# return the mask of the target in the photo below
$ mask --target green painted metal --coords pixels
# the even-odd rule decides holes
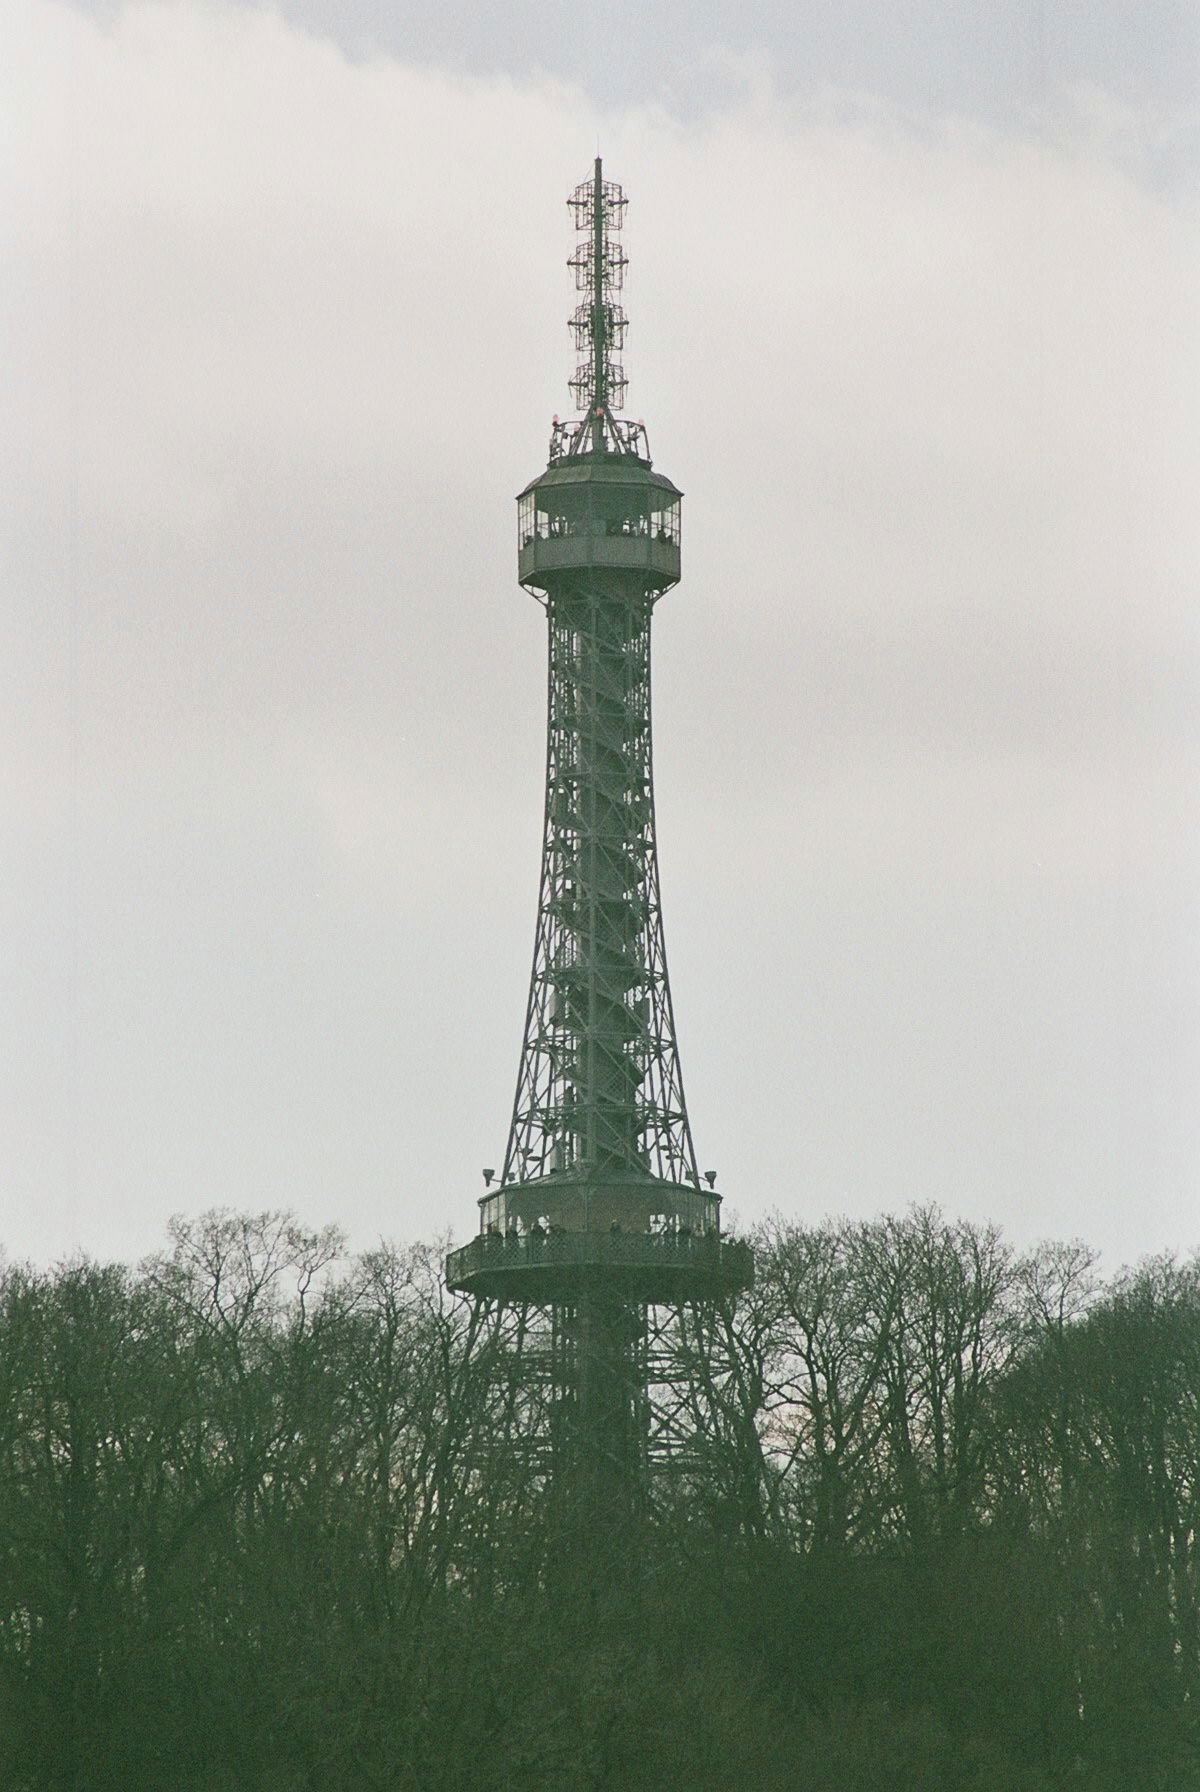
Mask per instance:
[[[655,830],[651,718],[651,623],[655,604],[680,579],[680,490],[652,466],[645,428],[615,414],[626,379],[614,356],[628,325],[617,299],[627,263],[619,239],[626,198],[596,159],[592,176],[568,200],[582,238],[569,262],[584,298],[570,321],[577,348],[588,352],[571,382],[582,415],[554,426],[547,467],[518,498],[518,577],[545,608],[549,641],[547,759],[542,866],[533,966],[513,1113],[502,1173],[481,1199],[480,1235],[447,1259],[447,1282],[482,1299],[524,1303],[549,1315],[551,1379],[585,1457],[619,1468],[616,1484],[632,1488],[631,1440],[651,1432],[635,1415],[646,1406],[645,1341],[656,1332],[650,1311],[664,1302],[678,1310],[726,1298],[752,1279],[751,1253],[720,1238],[720,1197],[698,1170],[682,1082],[665,952]]]
[[[628,1301],[672,1305],[699,1299],[718,1299],[746,1285],[753,1273],[749,1246],[711,1233],[548,1229],[536,1223],[518,1233],[484,1233],[448,1255],[449,1281],[500,1300],[571,1301],[584,1288],[609,1289]]]

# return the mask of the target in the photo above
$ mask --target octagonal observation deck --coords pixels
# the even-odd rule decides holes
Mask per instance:
[[[556,588],[589,573],[620,573],[626,586],[632,573],[647,594],[657,598],[680,578],[680,490],[663,475],[653,471],[649,461],[634,456],[606,453],[580,453],[554,463],[518,496],[518,578],[526,589],[552,594]]]
[[[543,1304],[569,1302],[584,1289],[602,1289],[623,1300],[663,1305],[721,1298],[750,1285],[754,1273],[750,1246],[710,1234],[696,1237],[676,1234],[575,1233],[556,1230],[518,1235],[484,1234],[449,1253],[446,1262],[447,1287],[479,1297]]]
[[[592,1177],[554,1174],[530,1181],[499,1186],[481,1199],[481,1234],[447,1256],[447,1286],[478,1296],[547,1303],[570,1300],[584,1289],[605,1289],[620,1298],[662,1304],[718,1298],[750,1285],[754,1274],[750,1247],[719,1235],[720,1198],[713,1191],[640,1175]]]

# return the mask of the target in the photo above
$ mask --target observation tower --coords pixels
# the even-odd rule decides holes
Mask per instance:
[[[543,855],[533,965],[512,1119],[501,1171],[485,1170],[478,1236],[447,1257],[447,1285],[476,1299],[521,1310],[520,1337],[536,1336],[553,1454],[571,1458],[590,1475],[608,1472],[628,1492],[640,1484],[638,1468],[663,1432],[654,1410],[664,1324],[703,1314],[749,1283],[753,1266],[748,1246],[722,1238],[714,1174],[700,1175],[684,1097],[664,948],[652,784],[650,645],[653,607],[680,579],[680,490],[651,463],[645,426],[619,415],[627,385],[618,357],[628,329],[620,299],[627,262],[621,239],[627,201],[596,159],[592,175],[567,200],[579,239],[569,261],[579,298],[568,324],[580,359],[569,385],[580,416],[553,425],[547,466],[518,497],[518,580],[545,609],[550,644]]]

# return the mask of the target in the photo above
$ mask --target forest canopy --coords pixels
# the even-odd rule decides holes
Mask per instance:
[[[1082,1243],[1018,1252],[995,1230],[918,1209],[868,1223],[772,1221],[755,1232],[756,1282],[737,1302],[673,1333],[683,1381],[705,1394],[686,1470],[651,1486],[644,1512],[602,1535],[582,1536],[523,1438],[512,1310],[474,1308],[445,1291],[434,1247],[384,1248],[348,1258],[336,1230],[310,1231],[287,1215],[220,1212],[173,1223],[168,1249],[135,1267],[84,1261],[0,1269],[0,1785],[15,1792],[102,1787],[209,1792],[582,1788],[949,1792],[1181,1792],[1200,1783],[1200,1261],[1158,1257],[1104,1281]]]

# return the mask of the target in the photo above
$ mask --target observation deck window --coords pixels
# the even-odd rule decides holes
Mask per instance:
[[[558,1232],[614,1234],[677,1242],[720,1235],[720,1199],[707,1191],[688,1184],[651,1184],[643,1190],[636,1184],[606,1186],[602,1181],[589,1187],[569,1180],[559,1183],[552,1178],[539,1185],[500,1184],[480,1201],[480,1235],[513,1240]]]
[[[664,505],[652,509],[649,515],[649,527],[651,536],[658,541],[668,542],[675,546],[680,544],[680,504],[677,498]]]
[[[654,494],[636,490],[585,490],[581,491],[553,491],[521,497],[518,510],[518,537],[521,548],[529,547],[535,540],[554,540],[566,537],[637,538],[678,547],[680,542],[680,504],[677,497],[658,503]]]

